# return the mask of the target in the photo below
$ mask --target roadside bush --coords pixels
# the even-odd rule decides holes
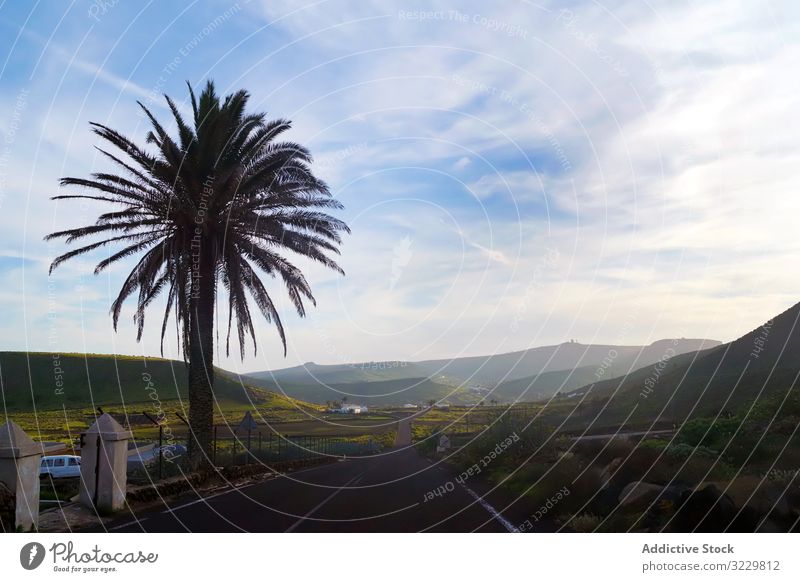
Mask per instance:
[[[638,446],[640,448],[657,450],[658,451],[662,451],[668,447],[670,443],[669,441],[662,439],[647,439],[640,442]]]
[[[514,443],[504,448],[502,452],[494,457],[492,463],[492,470],[496,471],[504,467],[510,467],[515,468],[528,459],[532,455],[536,452],[536,461],[556,460],[559,440],[552,438],[553,430],[535,424],[529,425],[527,421],[504,414],[496,413],[489,420],[490,424],[480,437],[473,440],[460,454],[458,460],[459,464],[468,465],[475,463],[497,449],[495,448],[515,434],[517,438]]]
[[[684,443],[677,443],[667,448],[666,453],[672,459],[681,460],[691,457],[710,458],[712,459],[718,457],[719,453],[716,451],[704,446],[694,446]]]
[[[588,513],[582,513],[582,514],[564,518],[562,522],[567,528],[577,533],[591,533],[597,531],[602,520],[600,516]]]
[[[725,481],[731,478],[735,473],[735,469],[723,461],[704,457],[694,456],[685,461],[674,462],[672,471],[674,475],[674,483],[690,486],[695,486],[705,481]]]
[[[543,476],[551,464],[538,462],[530,462],[523,465],[510,475],[511,471],[499,471],[492,473],[489,480],[493,483],[497,484],[506,479],[503,486],[509,490],[519,494],[536,482]]]
[[[559,501],[556,513],[568,513],[585,510],[594,506],[596,501],[595,496],[599,492],[601,485],[598,471],[592,467],[587,467],[577,458],[565,458],[546,467],[544,472],[540,475],[539,483],[535,485],[526,496],[534,506],[540,506],[557,492],[565,488],[568,490],[568,494]],[[535,483],[536,479],[527,484]]]
[[[617,469],[612,480],[613,485],[620,488],[634,481],[643,481],[653,483],[662,483],[669,480],[671,476],[671,470],[665,466],[664,457],[658,449],[641,447],[632,451],[628,457],[623,459],[623,461]]]
[[[697,418],[687,421],[680,429],[677,437],[678,441],[695,447],[704,446],[714,449],[722,449],[739,430],[742,426],[742,419],[736,415],[726,418]]]
[[[641,532],[648,531],[654,531],[644,526],[644,515],[635,513],[628,514],[616,512],[608,516],[604,516],[602,520],[595,531],[599,533]]]
[[[441,433],[441,427],[423,426],[419,427],[412,425],[412,441],[416,449],[423,455],[431,455],[435,452]]]
[[[609,464],[613,460],[617,458],[625,458],[634,450],[635,444],[626,439],[622,438],[614,438],[607,441],[598,440],[578,441],[575,445],[573,450],[577,454],[583,457],[588,461],[596,464],[602,467]]]

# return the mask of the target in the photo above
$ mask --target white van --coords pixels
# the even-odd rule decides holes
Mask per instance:
[[[51,476],[54,478],[80,477],[80,457],[73,455],[57,455],[55,456],[46,456],[41,459],[40,470],[40,478]]]

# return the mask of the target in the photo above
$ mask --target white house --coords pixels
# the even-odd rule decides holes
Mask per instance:
[[[339,413],[346,414],[362,414],[368,412],[368,407],[363,405],[353,404],[348,403],[343,405],[338,411]]]

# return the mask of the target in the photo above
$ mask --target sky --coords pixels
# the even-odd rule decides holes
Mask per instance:
[[[212,78],[221,94],[247,88],[252,109],[294,121],[289,137],[312,149],[315,169],[346,208],[336,214],[353,228],[341,249],[345,277],[301,261],[318,300],[305,319],[295,316],[277,281],[267,280],[289,333],[286,358],[275,329],[265,322],[257,326],[258,352],[218,354],[218,365],[233,371],[276,369],[305,362],[330,363],[431,359],[497,353],[569,341],[638,345],[673,336],[733,340],[800,300],[799,238],[800,104],[800,4],[791,1],[507,2],[264,1],[137,3],[114,0],[0,3],[0,349],[159,355],[159,317],[154,313],[139,344],[129,305],[115,333],[108,311],[131,261],[95,277],[93,267],[109,249],[66,264],[48,276],[49,261],[66,249],[63,242],[43,242],[47,233],[89,223],[107,207],[49,200],[60,192],[57,179],[109,169],[95,151],[89,121],[107,124],[141,141],[148,129],[135,101],[143,101],[167,122],[164,92],[186,109],[189,83],[196,89]],[[170,337],[164,355],[181,357]]]

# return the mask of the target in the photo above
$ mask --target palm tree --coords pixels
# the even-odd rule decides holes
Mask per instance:
[[[256,351],[255,329],[251,312],[251,304],[277,329],[286,356],[286,337],[277,308],[260,277],[262,273],[280,278],[298,315],[305,316],[305,301],[317,305],[305,276],[285,255],[303,256],[344,274],[328,253],[338,253],[341,232],[350,232],[346,224],[323,211],[343,207],[332,197],[326,184],[312,174],[310,153],[303,145],[277,140],[292,125],[285,119],[267,120],[264,114],[244,112],[250,95],[241,90],[220,100],[210,80],[197,100],[189,86],[193,118],[187,123],[172,99],[165,97],[178,133],[173,138],[144,104],[139,103],[152,126],[145,141],[155,149],[153,154],[112,128],[92,122],[92,131],[118,151],[99,150],[121,173],[93,173],[90,179],[63,177],[60,185],[82,187],[86,192],[56,196],[52,199],[86,199],[114,204],[115,210],[99,216],[94,225],[55,232],[46,239],[64,238],[67,243],[94,237],[94,242],[62,254],[51,263],[50,272],[64,261],[114,243],[123,246],[98,263],[94,274],[127,257],[140,256],[110,308],[115,330],[124,301],[139,291],[134,319],[141,340],[147,309],[161,293],[165,294],[166,306],[161,323],[161,353],[170,317],[174,318],[177,340],[188,366],[190,457],[193,468],[208,463],[213,421],[214,350],[214,323],[219,284],[224,288],[228,306],[226,351],[229,355],[231,330],[235,329],[242,359],[248,334]]]

